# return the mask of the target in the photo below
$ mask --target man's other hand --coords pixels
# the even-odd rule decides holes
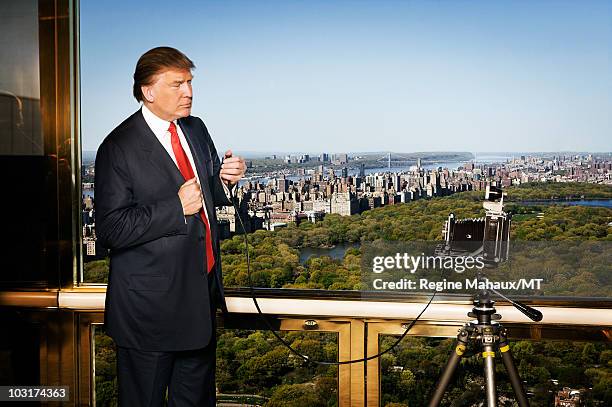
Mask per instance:
[[[221,166],[220,176],[223,181],[230,185],[236,184],[244,175],[246,171],[246,165],[245,160],[241,157],[233,157],[231,152],[233,151],[229,150],[225,152],[224,160]]]
[[[178,192],[179,197],[183,208],[184,215],[192,215],[198,213],[202,207],[202,195],[201,191],[200,186],[197,182],[196,176],[183,184],[180,188]]]

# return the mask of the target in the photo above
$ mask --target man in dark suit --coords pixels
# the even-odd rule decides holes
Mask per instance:
[[[110,251],[110,271],[106,299],[105,328],[117,345],[117,369],[120,406],[161,406],[167,391],[169,406],[215,406],[215,314],[218,307],[227,312],[223,290],[218,232],[215,207],[230,204],[228,188],[234,188],[246,171],[245,161],[227,151],[222,164],[209,134],[201,119],[191,116],[192,92],[191,86],[193,62],[179,51],[168,47],[157,47],[143,54],[137,64],[134,76],[134,97],[144,105],[108,135],[98,149],[95,171],[97,237]]]

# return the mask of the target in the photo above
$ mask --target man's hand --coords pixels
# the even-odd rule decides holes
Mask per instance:
[[[180,188],[178,192],[179,197],[183,208],[184,215],[192,215],[198,213],[202,207],[202,195],[200,187],[197,181],[196,176],[183,184]]]
[[[223,162],[221,166],[220,175],[221,179],[225,182],[230,186],[237,183],[244,175],[246,171],[246,165],[245,160],[241,157],[232,157],[232,151],[228,149],[225,153]]]

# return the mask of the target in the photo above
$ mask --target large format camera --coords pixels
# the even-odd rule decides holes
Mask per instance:
[[[498,402],[495,381],[495,353],[499,350],[519,406],[529,407],[528,399],[508,344],[507,331],[498,321],[502,318],[494,307],[495,302],[490,298],[490,293],[494,293],[506,300],[534,322],[542,321],[543,316],[540,311],[507,297],[492,287],[485,286],[485,288],[480,288],[473,301],[474,307],[467,317],[475,318],[458,331],[456,348],[451,354],[430,400],[429,407],[438,407],[454,374],[468,346],[479,351],[482,356],[484,367],[486,406],[496,406]],[[509,258],[509,246],[511,214],[503,211],[504,192],[498,187],[490,185],[486,188],[485,200],[482,205],[486,211],[485,218],[469,219],[458,219],[451,213],[445,225],[444,232],[445,241],[440,254],[451,256],[482,256],[484,263],[490,267],[494,267]],[[488,282],[479,270],[476,277],[479,282]]]
[[[450,214],[443,230],[445,244],[438,249],[439,254],[450,256],[481,256],[487,265],[493,266],[508,259],[509,252],[510,228],[512,214],[504,212],[503,208],[505,195],[500,187],[489,185],[486,187],[485,200],[482,205],[486,211],[485,216],[481,218],[457,219],[453,213]]]

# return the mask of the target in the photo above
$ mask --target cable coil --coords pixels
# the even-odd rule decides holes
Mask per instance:
[[[387,349],[374,355],[362,358],[345,361],[337,361],[331,362],[315,360],[306,355],[302,354],[296,350],[279,335],[274,329],[271,324],[262,312],[256,298],[254,287],[251,278],[249,247],[249,241],[245,226],[241,217],[240,212],[232,193],[232,189],[230,189],[230,199],[234,208],[243,232],[247,264],[247,275],[251,296],[258,313],[259,318],[263,321],[279,342],[280,342],[291,352],[303,360],[307,363],[326,366],[333,365],[344,365],[364,362],[378,358],[396,348],[428,308],[435,297],[437,291],[434,291],[429,300],[425,306],[406,328],[402,335]]]

